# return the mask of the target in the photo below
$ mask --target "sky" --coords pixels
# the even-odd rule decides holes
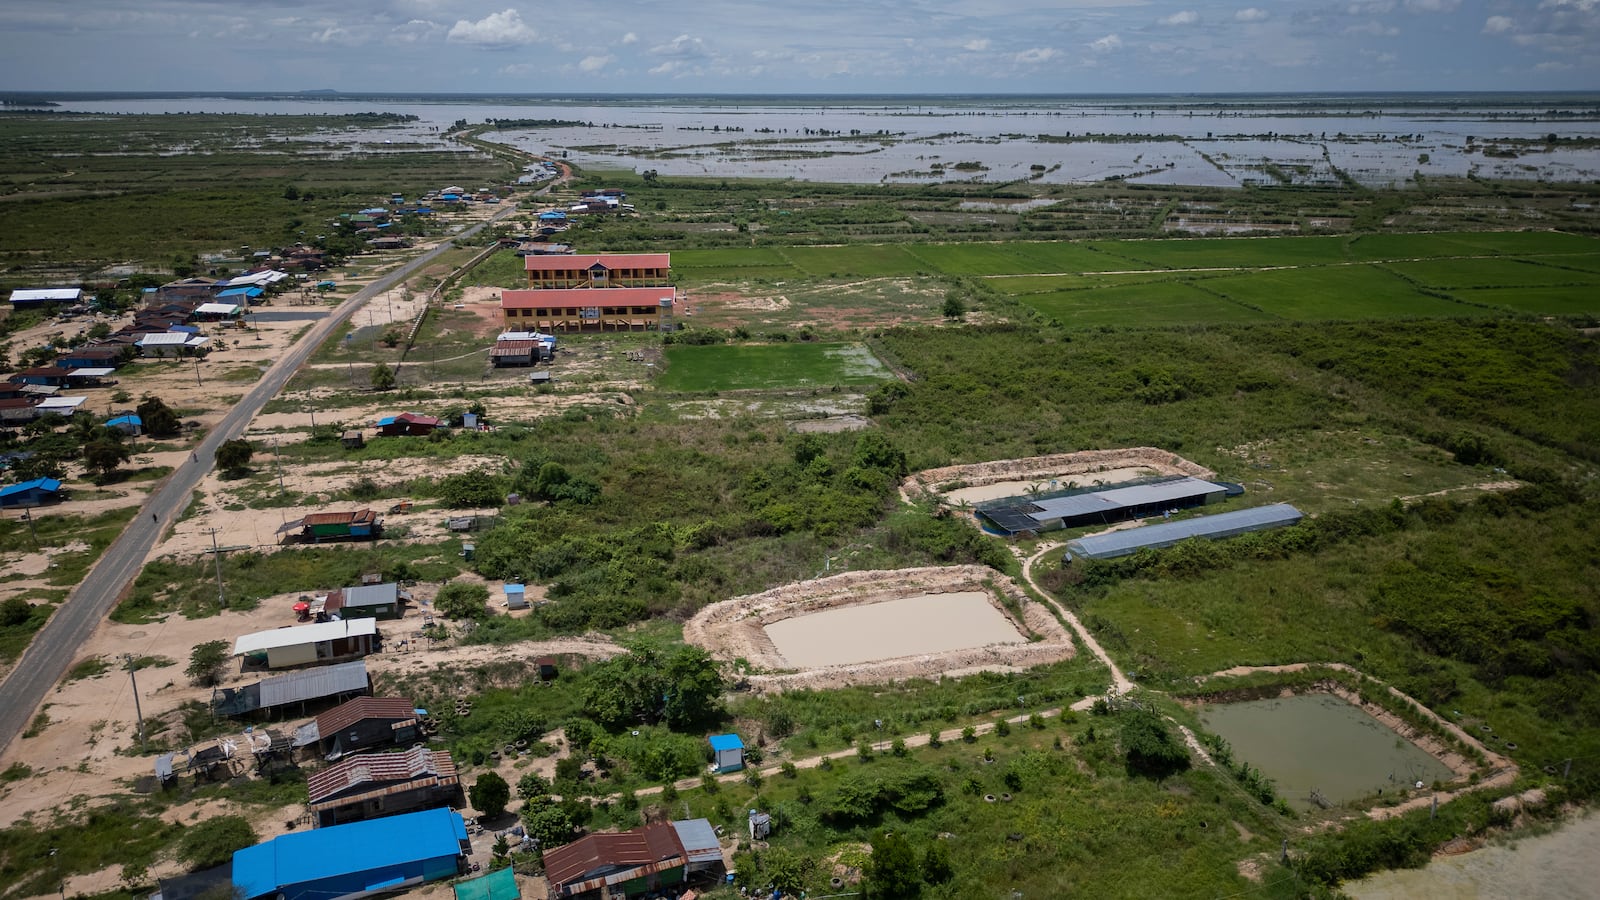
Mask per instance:
[[[8,0],[0,5],[0,91],[348,91],[564,93],[1036,93],[1368,91],[1600,90],[1600,0],[897,0],[566,0],[562,3],[497,0]]]

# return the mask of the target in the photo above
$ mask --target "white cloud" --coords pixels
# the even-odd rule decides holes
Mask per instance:
[[[1510,17],[1496,15],[1488,17],[1482,30],[1483,34],[1499,35],[1511,32],[1516,29],[1516,24]]]
[[[1268,11],[1255,7],[1241,9],[1236,11],[1234,15],[1235,20],[1241,22],[1256,22],[1264,20],[1269,16]]]
[[[394,43],[415,43],[432,38],[443,30],[443,26],[438,23],[426,20],[414,19],[402,25],[393,27],[390,31],[388,39]]]
[[[974,52],[980,52],[987,51],[991,45],[990,39],[974,39],[966,42],[962,45],[963,49]]]
[[[531,75],[538,71],[540,67],[532,63],[516,63],[504,66],[499,70],[499,74],[511,76],[520,76]]]
[[[659,65],[648,70],[648,74],[662,76],[674,74],[682,68],[681,62],[676,60],[669,60]]]
[[[1168,26],[1182,26],[1194,24],[1199,20],[1198,14],[1191,10],[1183,10],[1161,18],[1157,20],[1159,25]]]
[[[624,45],[629,45],[637,43],[639,39],[636,33],[629,31],[622,37],[621,42]]]
[[[598,72],[615,60],[615,57],[610,55],[593,55],[584,58],[579,62],[578,67],[580,71],[588,73]]]
[[[1093,51],[1102,53],[1112,51],[1122,46],[1122,41],[1118,35],[1114,33],[1106,35],[1091,42],[1088,45]]]
[[[1060,52],[1054,48],[1029,48],[1015,54],[1013,58],[1019,65],[1038,65],[1056,57]]]
[[[648,50],[652,55],[668,57],[678,59],[697,59],[706,57],[707,52],[701,39],[685,34],[681,34],[667,42],[652,47]]]
[[[1374,20],[1362,24],[1349,26],[1343,29],[1343,34],[1352,35],[1364,35],[1376,37],[1393,37],[1398,36],[1400,32],[1397,27],[1385,25]]]
[[[446,35],[449,42],[467,44],[489,49],[507,49],[532,43],[537,40],[537,32],[522,21],[520,13],[515,8],[508,8],[500,12],[491,14],[478,21],[458,20]]]
[[[1459,7],[1461,0],[1405,0],[1404,6],[1407,11],[1414,13],[1447,13],[1456,11]]]

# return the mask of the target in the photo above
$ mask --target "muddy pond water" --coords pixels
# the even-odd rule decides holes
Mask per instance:
[[[1274,781],[1279,795],[1300,811],[1317,808],[1311,799],[1313,790],[1335,805],[1381,792],[1392,795],[1402,788],[1452,779],[1453,773],[1438,760],[1358,708],[1334,695],[1312,693],[1288,697],[1204,706],[1199,715],[1206,728],[1228,740],[1235,758],[1249,763]]]
[[[998,643],[1021,643],[1025,640],[1012,622],[994,606],[984,592],[972,591],[920,595],[857,606],[840,607],[767,624],[766,632],[782,655],[795,667],[808,668],[866,662],[973,648]]]

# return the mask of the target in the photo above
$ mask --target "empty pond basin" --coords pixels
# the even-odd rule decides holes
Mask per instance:
[[[963,650],[998,643],[1022,643],[1026,640],[1009,619],[991,604],[989,597],[981,591],[917,595],[864,605],[840,607],[771,623],[764,628],[780,653],[797,669],[870,662],[915,655]]]
[[[1229,742],[1235,759],[1255,766],[1276,784],[1278,794],[1299,810],[1316,808],[1310,797],[1314,790],[1331,803],[1343,803],[1382,791],[1389,794],[1420,782],[1449,781],[1454,774],[1434,757],[1350,703],[1330,694],[1314,693],[1290,697],[1210,705],[1199,711],[1203,725]]]

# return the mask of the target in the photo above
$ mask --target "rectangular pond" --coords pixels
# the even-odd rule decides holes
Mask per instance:
[[[1259,769],[1276,784],[1278,794],[1298,810],[1316,809],[1310,798],[1313,789],[1335,805],[1382,792],[1393,795],[1398,789],[1453,779],[1453,772],[1438,760],[1358,708],[1336,696],[1317,692],[1289,697],[1207,705],[1198,714],[1206,728],[1229,741],[1235,758]]]
[[[869,604],[840,607],[771,623],[764,628],[780,653],[797,669],[870,662],[916,655],[968,649],[998,643],[1025,643],[1025,639],[1008,617],[993,606],[987,594],[978,591],[917,595]]]

